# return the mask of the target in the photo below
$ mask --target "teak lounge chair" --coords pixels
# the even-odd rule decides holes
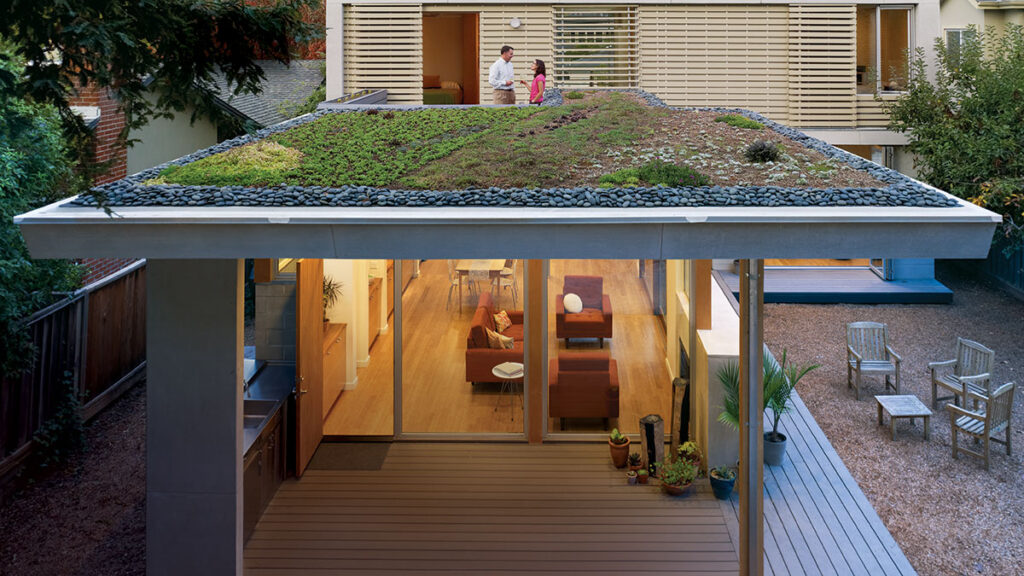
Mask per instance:
[[[959,401],[965,400],[968,394],[987,396],[992,393],[990,376],[994,363],[994,352],[981,344],[957,337],[956,358],[951,360],[928,363],[931,374],[933,407],[937,407],[939,401],[952,399],[956,405],[967,405]],[[951,396],[938,397],[939,387],[952,392]],[[946,371],[947,368],[952,368],[951,373]]]
[[[855,387],[855,398],[859,400],[862,374],[884,375],[886,391],[892,386],[896,394],[900,394],[900,368],[901,358],[888,344],[887,326],[883,323],[869,322],[855,322],[847,325],[848,387]],[[856,379],[852,376],[856,372]]]
[[[1012,455],[1012,442],[1011,419],[1015,384],[1011,382],[1000,386],[990,397],[978,399],[985,402],[985,409],[974,413],[955,405],[947,404],[946,408],[950,415],[951,426],[953,458],[957,459],[960,452],[983,458],[985,469],[989,470],[990,441],[1006,445],[1007,456]],[[982,451],[978,452],[959,446],[957,437],[960,432],[982,441]],[[1005,431],[1005,440],[995,439],[995,434]]]

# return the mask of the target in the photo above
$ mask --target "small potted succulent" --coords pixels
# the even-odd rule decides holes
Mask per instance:
[[[635,452],[631,452],[628,457],[628,466],[631,471],[636,471],[640,470],[643,466],[641,457],[639,453]]]
[[[721,466],[711,469],[709,476],[709,480],[715,497],[720,500],[727,500],[731,495],[735,481],[736,475],[734,470],[726,466]]]
[[[658,474],[661,481],[661,487],[664,492],[672,496],[684,494],[688,490],[692,483],[697,477],[700,469],[694,464],[688,460],[681,458],[675,458],[663,463],[657,465]]]
[[[611,431],[608,442],[610,448],[610,452],[613,463],[616,468],[626,468],[629,452],[630,439],[626,436],[622,434],[616,428]]]
[[[649,478],[649,471],[643,467],[636,471],[637,477],[637,483],[647,485]]]
[[[634,486],[637,482],[638,475],[636,471],[630,469],[627,473],[627,483]]]

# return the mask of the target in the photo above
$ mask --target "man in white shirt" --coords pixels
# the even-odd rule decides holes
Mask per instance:
[[[501,55],[490,68],[489,73],[489,82],[494,90],[493,94],[494,104],[505,105],[515,105],[515,96],[514,75],[513,66],[510,62],[513,56],[513,47],[505,45],[501,49]]]

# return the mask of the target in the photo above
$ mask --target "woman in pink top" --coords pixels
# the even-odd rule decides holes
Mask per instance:
[[[534,73],[534,77],[530,89],[529,103],[539,105],[543,102],[546,82],[545,71],[546,71],[544,62],[538,58],[531,65],[531,69]],[[519,81],[524,85],[528,84],[523,80]]]

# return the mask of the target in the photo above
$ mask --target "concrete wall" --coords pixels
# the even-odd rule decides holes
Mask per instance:
[[[267,283],[256,283],[255,288],[255,317],[254,322],[255,358],[270,363],[293,363],[295,359],[296,320],[295,279],[280,279]]]
[[[188,109],[174,114],[174,119],[160,118],[153,119],[145,126],[131,133],[129,137],[140,141],[127,149],[127,173],[132,174],[208,147],[217,143],[217,128],[208,118],[198,118],[194,124],[190,122],[192,110]],[[152,104],[154,97],[148,97]]]

